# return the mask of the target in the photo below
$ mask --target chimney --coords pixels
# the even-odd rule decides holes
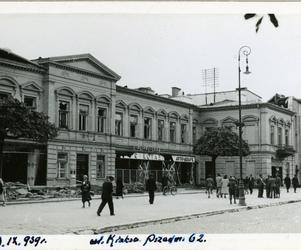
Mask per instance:
[[[180,91],[181,91],[181,89],[177,87],[172,87],[172,97],[178,96]]]

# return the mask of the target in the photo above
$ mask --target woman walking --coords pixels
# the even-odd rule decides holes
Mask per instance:
[[[226,198],[227,193],[228,195],[228,190],[229,178],[228,180],[227,175],[224,175],[224,178],[222,180],[222,186],[221,191],[222,197]]]
[[[289,176],[290,175],[287,175],[284,180],[285,185],[287,190],[287,193],[289,193],[289,191],[291,184],[291,180]]]
[[[85,202],[89,202],[88,203],[89,208],[91,204],[90,203],[91,197],[90,193],[91,189],[90,181],[89,183],[88,176],[86,175],[83,176],[83,181],[81,186],[82,196],[82,201],[83,205],[82,208],[85,208]]]
[[[294,189],[294,193],[296,193],[297,187],[299,186],[299,182],[297,176],[298,175],[295,175],[292,180],[292,184]]]

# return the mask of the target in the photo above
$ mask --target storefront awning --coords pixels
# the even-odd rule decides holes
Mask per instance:
[[[120,158],[123,159],[128,159],[145,160],[160,161],[164,161],[164,157],[162,155],[156,154],[139,153],[137,152],[138,153],[134,153],[130,156],[125,156],[127,155],[122,156],[121,154]]]

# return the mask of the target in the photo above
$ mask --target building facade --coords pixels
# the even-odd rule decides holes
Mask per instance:
[[[173,88],[172,95],[159,96],[147,87],[132,89],[115,85],[121,77],[89,54],[46,58],[40,58],[30,61],[9,51],[0,50],[0,98],[10,95],[24,102],[29,108],[46,113],[49,117],[50,122],[55,123],[59,130],[58,136],[44,144],[34,142],[28,139],[6,140],[4,151],[4,166],[2,174],[4,181],[18,181],[32,185],[63,186],[74,186],[81,181],[84,174],[88,175],[92,184],[101,185],[108,174],[122,179],[124,183],[143,182],[151,172],[159,182],[164,172],[169,173],[178,184],[200,184],[213,171],[210,156],[193,156],[193,145],[204,132],[213,127],[224,126],[236,131],[236,123],[238,119],[237,91],[214,93],[215,104],[211,102],[212,96],[196,95],[182,95],[179,88]],[[283,176],[287,173],[291,176],[299,170],[300,162],[300,110],[300,102],[294,98],[289,108],[283,108],[273,104],[262,102],[260,97],[245,89],[242,93],[245,97],[242,114],[244,123],[243,138],[250,144],[251,154],[243,159],[243,175],[267,175],[279,173]],[[216,173],[239,176],[239,166],[238,157],[217,157]]]

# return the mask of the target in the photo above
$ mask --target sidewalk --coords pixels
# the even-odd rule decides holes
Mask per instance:
[[[1,208],[0,224],[5,226],[1,228],[1,234],[8,234],[80,234],[106,233],[117,230],[146,225],[152,223],[164,223],[172,221],[206,216],[255,208],[280,205],[292,202],[301,202],[301,190],[297,193],[287,193],[283,189],[280,199],[257,198],[257,190],[251,195],[246,195],[247,207],[241,207],[236,204],[230,205],[228,199],[217,198],[213,195],[209,200],[203,190],[199,191],[195,190],[179,190],[178,194],[174,196],[169,195],[165,196],[156,194],[154,205],[149,205],[147,194],[137,196],[129,195],[122,199],[114,199],[115,216],[110,216],[108,207],[105,207],[100,217],[96,216],[96,210],[100,203],[100,200],[92,200],[91,207],[82,209],[80,200],[75,200],[67,202],[59,202],[37,203],[18,205],[11,205]]]

